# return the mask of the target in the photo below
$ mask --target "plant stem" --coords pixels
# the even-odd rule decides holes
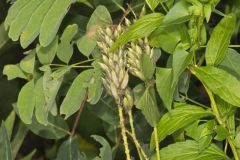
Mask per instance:
[[[86,92],[85,96],[80,106],[80,108],[78,112],[75,120],[74,123],[73,127],[71,131],[71,136],[74,136],[78,123],[82,112],[85,104],[87,100],[87,98],[88,92]]]
[[[70,66],[73,68],[93,68],[93,66]]]
[[[95,60],[93,59],[90,59],[82,61],[72,64],[71,65],[71,66],[75,66],[85,63],[90,62]]]
[[[188,97],[181,94],[180,93],[180,97],[182,97],[186,100],[193,103],[194,104],[195,104],[204,108],[208,109],[209,107],[198,102]]]
[[[129,152],[128,142],[126,134],[126,129],[124,124],[123,109],[120,105],[118,105],[118,109],[120,121],[120,124],[122,137],[124,144],[125,152],[126,156],[126,160],[131,160],[130,151]]]
[[[230,48],[240,48],[240,45],[229,45]],[[206,45],[203,45],[199,47],[203,48],[206,48],[208,46]]]
[[[157,128],[155,125],[154,129],[155,143],[156,148],[157,160],[160,160],[160,151],[158,141],[158,137]]]
[[[222,120],[220,115],[215,101],[214,96],[210,90],[206,87],[204,86],[208,94],[210,99],[213,112],[219,124],[226,128],[226,125],[223,120]],[[227,140],[231,148],[235,160],[240,160],[236,148],[232,139],[233,138],[228,137]]]
[[[145,160],[146,160],[148,159],[144,151],[141,147],[137,139],[137,138],[134,127],[133,121],[132,110],[128,110],[130,111],[128,112],[130,124],[132,137],[135,145],[137,149],[138,154],[141,160],[142,160],[142,156],[143,156]]]

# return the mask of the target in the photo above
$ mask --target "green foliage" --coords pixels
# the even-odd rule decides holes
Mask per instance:
[[[0,132],[0,159],[12,160],[17,159],[29,159],[84,160],[91,159],[95,160],[134,159],[145,160],[149,159],[164,160],[240,160],[240,123],[238,118],[240,102],[240,57],[239,53],[240,19],[239,1],[201,0],[88,0],[7,0],[0,2],[0,116],[1,123]]]

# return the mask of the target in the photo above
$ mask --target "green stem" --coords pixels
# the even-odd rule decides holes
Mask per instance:
[[[210,99],[213,112],[219,124],[226,128],[226,125],[223,120],[222,120],[218,110],[217,105],[215,101],[213,93],[206,87],[204,86],[208,94]],[[227,140],[231,148],[235,160],[240,160],[239,157],[238,152],[237,154],[237,150],[233,141],[232,138],[228,137]]]
[[[121,106],[118,106],[118,110],[119,114],[120,124],[122,137],[124,144],[125,152],[126,156],[126,160],[131,160],[130,151],[128,146],[128,142],[126,134],[126,129],[124,124],[123,109]]]
[[[240,48],[240,45],[229,45],[229,48]],[[199,47],[203,48],[206,48],[208,46],[206,45],[203,45]]]
[[[132,110],[129,110],[128,114],[129,116],[130,125],[131,129],[131,135],[133,139],[135,145],[137,149],[138,154],[140,158],[140,160],[142,160],[142,156],[143,156],[145,160],[149,160],[148,159],[144,151],[141,147],[141,146],[138,141],[137,138],[134,127],[133,120]]]
[[[159,147],[158,138],[157,128],[155,125],[154,130],[155,142],[156,150],[157,160],[160,160],[160,151]]]
[[[93,68],[93,66],[70,66],[73,68]]]
[[[190,102],[197,105],[202,107],[208,109],[209,107],[198,102],[188,97],[181,94],[180,93],[180,97],[181,97]]]
[[[71,66],[75,66],[89,62],[94,61],[94,59],[89,59],[87,60],[82,61],[72,64],[71,65]]]

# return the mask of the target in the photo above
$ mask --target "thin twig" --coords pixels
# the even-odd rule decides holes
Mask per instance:
[[[82,112],[85,104],[87,100],[87,98],[88,92],[86,92],[85,96],[80,106],[80,108],[78,112],[75,120],[74,123],[73,127],[71,131],[71,136],[74,136],[78,123]]]

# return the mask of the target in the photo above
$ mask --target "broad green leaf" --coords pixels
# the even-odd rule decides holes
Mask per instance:
[[[49,64],[53,62],[51,61],[53,61],[57,51],[58,45],[58,36],[56,36],[54,40],[46,47],[40,46],[42,45],[37,45],[36,51],[37,53],[38,58],[41,64]]]
[[[6,127],[10,140],[11,138],[11,137],[13,130],[14,124],[16,116],[16,115],[14,111],[12,111],[8,116],[5,122]]]
[[[35,134],[42,137],[46,139],[60,139],[64,137],[69,134],[69,129],[67,124],[62,117],[58,116],[52,116],[50,113],[48,116],[48,123],[47,125],[43,125],[37,122],[36,118],[34,116],[31,124],[26,125],[29,130]]]
[[[60,108],[60,114],[64,114],[66,119],[76,112],[77,112],[80,107],[81,103],[83,102],[85,98],[87,93],[87,89],[88,85],[93,73],[93,70],[89,69],[82,72],[75,78],[71,86],[68,91],[66,96],[63,101]]]
[[[40,123],[46,125],[47,123],[48,115],[49,109],[47,109],[45,104],[46,104],[44,93],[43,86],[43,79],[42,77],[36,82],[35,89],[35,112],[36,120]]]
[[[162,100],[165,107],[169,110],[171,110],[172,103],[173,99],[173,95],[175,90],[175,86],[172,86],[173,76],[173,70],[170,68],[161,68],[157,67],[156,70],[156,84],[158,93],[160,96]]]
[[[189,20],[191,16],[191,13],[189,11],[190,4],[189,4],[185,1],[179,1],[181,2],[177,2],[169,11],[165,17],[163,21],[163,23],[164,25],[177,24],[183,23]]]
[[[192,67],[191,70],[192,73],[209,89],[215,94],[217,95],[225,101],[233,105],[234,106],[240,107],[240,91],[239,93],[240,87],[240,82],[237,78],[225,71],[221,69],[212,66],[208,66],[206,67]]]
[[[17,0],[19,1],[15,1],[13,5],[12,5],[8,11],[8,13],[4,23],[5,29],[7,30],[9,26],[10,26],[12,22],[19,13],[21,9],[25,7],[31,0]]]
[[[218,147],[214,144],[212,143],[209,147],[202,151],[199,150],[199,146],[198,142],[192,140],[188,140],[184,142],[178,142],[170,145],[160,150],[161,158],[161,160],[204,160],[218,160],[222,159],[226,160],[230,160],[230,158]]]
[[[223,60],[219,65],[219,68],[221,68],[225,70],[235,76],[239,79],[240,79],[240,55],[236,50],[229,48],[227,51],[226,55]]]
[[[181,35],[179,31],[182,27],[179,25],[175,25],[173,26],[163,27],[159,27],[150,35],[149,39],[149,43],[153,46],[158,48],[162,48],[165,51],[171,54],[173,53],[177,45],[181,40]]]
[[[41,46],[45,47],[49,45],[53,40],[57,33],[61,23],[64,17],[67,13],[68,9],[69,9],[72,2],[72,0],[55,0],[55,1],[52,6],[49,10],[44,19],[41,25],[40,31],[40,35],[39,39]]]
[[[69,138],[60,146],[57,156],[56,160],[79,160],[80,156],[79,158],[79,150],[77,140],[76,138],[69,137],[71,138]]]
[[[95,49],[97,42],[96,44],[97,38],[97,32],[99,27],[104,27],[112,24],[112,21],[111,16],[106,7],[101,5],[99,5],[95,10],[91,16],[89,21],[87,25],[87,30],[84,36],[83,36],[78,39],[77,44],[79,51],[84,55],[88,57],[93,51]]]
[[[77,44],[77,46],[80,52],[84,55],[88,57],[93,51],[95,48],[97,43],[95,38],[92,36],[95,36],[95,34],[93,35],[89,34],[92,32],[90,32],[78,39]]]
[[[143,54],[141,58],[141,68],[143,72],[145,78],[149,80],[152,79],[153,75],[155,71],[155,65],[149,56],[150,55],[144,54]]]
[[[113,160],[112,154],[112,150],[110,145],[106,140],[106,139],[100,136],[96,135],[92,135],[91,137],[93,138],[102,145],[102,148],[100,148],[100,153],[99,157],[96,157],[101,159],[104,160]]]
[[[5,32],[4,26],[2,23],[0,26],[0,36],[1,34],[0,39],[0,50],[9,40],[9,38],[6,31]]]
[[[8,160],[13,160],[11,148],[10,142],[10,138],[9,138],[8,134],[4,121],[2,121],[0,131],[0,155],[1,159]]]
[[[201,107],[185,104],[181,104],[183,105],[176,107],[178,108],[173,109],[169,112],[163,115],[163,116],[160,120],[157,126],[158,134],[158,138],[159,142],[160,142],[167,137],[166,136],[170,135],[175,132],[184,127],[204,117],[211,115],[212,113],[211,111],[202,109]],[[151,140],[151,148],[155,147],[154,140],[154,135],[152,135]]]
[[[31,50],[20,62],[20,66],[23,71],[27,73],[33,74],[35,66],[35,50]]]
[[[11,23],[11,25],[9,31],[9,36],[13,41],[17,41],[19,38],[19,37],[27,24],[32,14],[35,10],[42,2],[43,1],[36,0],[32,0],[23,7],[19,12],[15,18]]]
[[[111,49],[114,50],[130,41],[140,38],[148,36],[151,32],[153,32],[156,28],[160,26],[164,17],[163,14],[159,13],[153,13],[142,17],[135,22],[134,24],[129,27],[127,31],[122,34],[112,46]]]
[[[27,25],[23,31],[20,38],[20,42],[22,47],[25,48],[29,46],[39,34],[41,25],[43,20],[45,17],[47,13],[51,7],[55,0],[43,0],[43,1],[39,6],[33,13]]]
[[[23,72],[19,66],[20,65],[5,65],[3,70],[3,74],[6,75],[7,75],[8,80],[11,80],[16,78],[20,78],[27,79],[27,77]]]
[[[12,149],[12,155],[13,159],[15,159],[20,148],[21,147],[24,140],[29,130],[28,129],[22,122],[20,122],[15,136],[14,137],[14,138],[11,143]]]
[[[112,24],[112,21],[111,16],[106,7],[102,5],[99,5],[95,10],[91,16],[89,21],[87,25],[87,32],[91,31],[95,31],[94,34],[96,31],[97,27],[101,27]]]
[[[176,83],[179,77],[182,73],[187,67],[189,65],[193,58],[193,53],[190,53],[185,50],[184,50],[182,46],[178,46],[175,50],[173,54],[172,64],[173,72],[173,77],[172,86]]]
[[[77,33],[78,31],[78,26],[75,24],[71,25],[68,25],[65,29],[60,39],[61,41],[61,42],[58,46],[57,55],[60,60],[66,63],[68,63],[73,54],[73,44],[72,40]]]
[[[157,102],[156,100],[155,89],[152,87],[148,87],[144,92],[141,97],[140,97],[136,103],[136,107],[141,110],[146,119],[151,126],[154,127],[156,126],[160,118],[160,114],[158,108]]]
[[[159,0],[146,0],[146,2],[152,11],[154,11],[157,6],[158,6],[159,2]]]
[[[228,15],[223,18],[214,29],[208,42],[206,50],[206,56],[205,54],[207,66],[208,65],[218,65],[224,58],[227,52],[228,47],[230,43],[231,37],[235,28],[235,23],[236,19],[234,15]]]
[[[103,89],[102,82],[101,78],[102,76],[100,68],[95,68],[94,71],[93,77],[91,78],[88,89],[88,99],[87,101],[91,104],[96,104],[100,99],[102,95]]]
[[[19,114],[20,117],[22,121],[26,124],[31,124],[32,122],[32,118],[35,104],[34,87],[34,80],[31,80],[23,86],[18,96],[17,105],[18,110]]]

